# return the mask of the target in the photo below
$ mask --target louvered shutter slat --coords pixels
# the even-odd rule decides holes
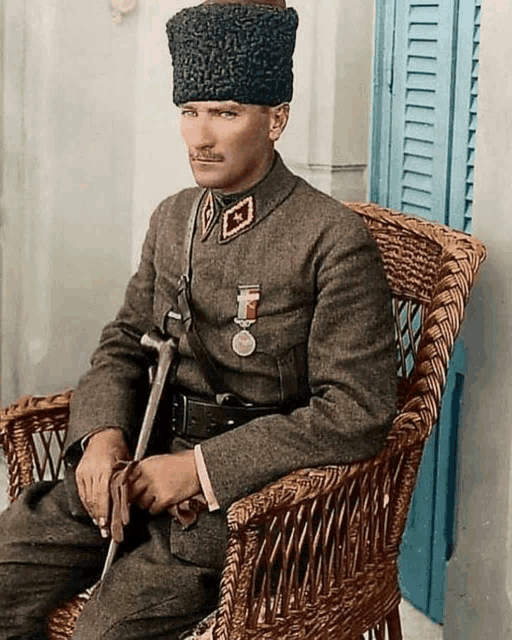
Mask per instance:
[[[481,0],[377,0],[375,73],[371,146],[370,197],[374,201],[466,230],[470,230],[473,206],[475,149],[477,125],[480,22]],[[462,344],[458,342],[447,382],[439,428],[425,451],[405,533],[402,542],[400,561],[400,578],[403,595],[436,622],[442,622],[444,603],[444,568],[453,544],[454,446],[457,430],[457,411],[464,369]]]

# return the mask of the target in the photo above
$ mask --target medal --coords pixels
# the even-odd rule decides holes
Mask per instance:
[[[232,349],[239,357],[247,357],[253,354],[256,348],[256,341],[254,337],[248,330],[251,326],[257,322],[258,314],[258,305],[260,297],[260,285],[255,285],[247,286],[243,285],[239,285],[239,294],[237,298],[238,306],[238,315],[233,321],[242,329],[233,337],[232,344]]]
[[[234,336],[232,342],[232,346],[233,350],[238,356],[245,357],[252,355],[256,348],[256,341],[254,337],[250,332],[246,330],[242,330]]]

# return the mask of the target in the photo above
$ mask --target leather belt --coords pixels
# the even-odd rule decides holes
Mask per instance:
[[[210,402],[205,399],[174,391],[172,395],[171,412],[171,427],[174,435],[206,439],[234,429],[257,417],[278,413],[288,412],[291,408],[283,406],[243,406],[221,405]]]

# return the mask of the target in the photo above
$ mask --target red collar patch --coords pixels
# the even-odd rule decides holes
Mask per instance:
[[[223,213],[221,227],[220,242],[227,242],[250,227],[255,220],[255,201],[252,195],[245,198],[232,207],[228,209]]]
[[[210,232],[215,220],[215,212],[214,199],[211,191],[209,191],[202,209],[201,216],[201,227],[202,239],[205,240]]]

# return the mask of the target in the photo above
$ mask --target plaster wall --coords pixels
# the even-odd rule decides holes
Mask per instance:
[[[163,0],[156,2],[142,0],[133,17],[136,21],[137,39],[137,63],[134,78],[135,106],[134,131],[134,170],[132,190],[133,195],[132,246],[132,270],[137,266],[150,215],[160,201],[180,189],[194,185],[193,177],[188,166],[187,156],[179,132],[179,111],[172,101],[172,69],[165,28],[166,21],[178,11],[195,3],[185,0]]]
[[[512,469],[512,431],[509,424],[512,407],[512,352],[509,347],[512,330],[512,218],[509,211],[512,198],[512,147],[508,133],[512,127],[512,50],[509,43],[512,26],[512,5],[506,0],[482,2],[481,48],[480,52],[478,125],[475,175],[474,214],[474,232],[487,246],[489,254],[468,309],[464,340],[468,351],[468,372],[466,377],[461,421],[456,549],[448,567],[444,638],[448,640],[512,639],[512,494],[510,490]]]
[[[374,0],[362,0],[357,3],[344,1],[318,0],[314,3],[303,0],[294,0],[293,4],[299,12],[301,19],[295,59],[296,85],[291,122],[281,146],[284,157],[293,169],[316,186],[341,200],[365,200],[367,196],[367,172],[370,124],[374,13]]]
[[[21,394],[51,392],[73,384],[85,369],[101,328],[119,306],[130,270],[131,248],[134,100],[133,72],[136,58],[135,22],[125,24],[122,32],[111,22],[107,5],[100,3],[64,3],[57,0],[4,0],[1,10],[3,45],[3,84],[1,110],[2,141],[1,224],[0,233],[2,281],[1,317],[2,351],[2,403],[10,402]]]

